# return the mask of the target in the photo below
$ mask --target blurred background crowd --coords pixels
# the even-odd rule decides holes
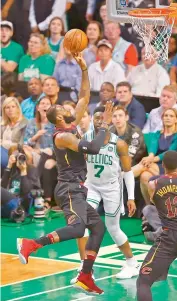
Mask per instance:
[[[61,104],[74,113],[81,82],[81,70],[72,56],[63,46],[63,39],[66,32],[73,28],[78,28],[86,32],[88,39],[88,47],[82,52],[87,63],[91,89],[90,105],[79,125],[80,134],[84,135],[88,130],[94,128],[94,108],[105,105],[106,101],[113,100],[115,104],[111,130],[127,142],[132,160],[132,166],[136,180],[136,186],[137,216],[141,216],[142,210],[150,201],[147,189],[147,184],[150,177],[163,173],[162,160],[165,151],[169,149],[177,151],[177,28],[173,27],[173,32],[168,45],[168,61],[159,64],[157,60],[149,60],[145,58],[145,51],[143,42],[133,29],[130,24],[118,24],[107,20],[106,2],[101,0],[2,0],[1,42],[1,134],[2,204],[6,210],[1,213],[8,217],[9,212],[6,206],[13,199],[22,199],[24,208],[28,213],[32,197],[30,193],[32,189],[44,189],[45,210],[54,206],[53,193],[57,180],[57,172],[52,137],[54,129],[53,125],[49,123],[46,117],[46,111],[53,104]],[[132,6],[143,5],[144,1],[130,1]],[[125,189],[124,194],[125,204],[127,199]],[[153,0],[149,0],[148,5],[152,4]]]

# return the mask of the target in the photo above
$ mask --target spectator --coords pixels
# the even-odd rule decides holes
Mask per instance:
[[[148,181],[152,176],[156,176],[160,174],[164,174],[164,170],[162,166],[162,160],[164,155],[167,150],[173,150],[177,151],[177,110],[173,108],[165,110],[162,115],[163,126],[162,131],[158,131],[154,133],[151,133],[144,135],[145,139],[145,144],[146,142],[148,152],[148,156],[143,158],[140,163],[133,167],[133,170],[135,177],[140,176],[141,187],[141,191],[145,201],[148,205],[150,202],[148,191]]]
[[[51,54],[54,59],[55,61],[61,46],[61,44],[63,40],[65,32],[64,31],[64,25],[63,20],[59,17],[53,17],[55,18],[51,19],[49,26],[49,36],[47,40],[50,48],[51,50]]]
[[[26,128],[24,139],[24,143],[28,146],[27,149],[32,153],[34,165],[38,168],[38,173],[41,179],[42,187],[44,190],[45,204],[46,208],[50,207],[47,202],[51,202],[52,197],[54,189],[56,182],[57,175],[56,174],[56,164],[55,157],[53,151],[53,141],[54,125],[49,122],[46,116],[47,110],[51,107],[51,103],[50,99],[45,96],[43,96],[39,101],[36,107],[36,117],[29,122]]]
[[[28,44],[28,54],[25,55],[21,58],[19,68],[19,80],[24,81],[29,81],[32,77],[39,78],[42,80],[48,76],[52,75],[54,69],[55,63],[54,59],[50,56],[51,51],[44,36],[38,33],[32,33],[30,37]]]
[[[112,60],[112,46],[107,40],[103,39],[102,41],[101,39],[97,45],[98,49],[97,55],[98,54],[99,61],[92,64],[90,66],[88,70],[91,88],[91,90],[98,91],[99,91],[101,86],[103,83],[108,81],[114,85],[114,86],[121,81],[123,81],[125,78],[124,72],[120,65],[116,63]]]
[[[19,64],[21,57],[25,54],[21,45],[11,40],[11,39],[13,35],[13,25],[11,22],[7,21],[3,21],[0,23],[1,25],[1,68],[3,73],[6,72],[12,72],[16,70]]]
[[[107,12],[106,1],[103,1],[100,7],[100,10],[99,11],[101,19],[103,23],[104,26],[107,21],[108,21],[107,16]]]
[[[8,72],[4,73],[1,79],[1,105],[7,97],[14,96],[15,92],[16,94],[16,89],[17,81],[18,77],[16,72]]]
[[[38,102],[41,97],[42,91],[42,84],[40,79],[36,78],[33,78],[29,80],[28,85],[28,90],[30,97],[22,101],[21,106],[22,112],[25,118],[29,120],[35,117],[35,112],[36,106]]]
[[[70,111],[72,115],[75,115],[75,109],[76,105],[73,101],[67,100],[66,100],[62,102],[62,105],[65,109]]]
[[[177,85],[177,55],[176,55],[173,61],[170,71],[170,78],[171,84],[176,85]]]
[[[93,125],[91,119],[91,115],[89,110],[87,107],[87,109],[84,114],[84,115],[81,120],[79,124],[79,132],[81,136],[85,136],[84,135],[87,131],[91,130]]]
[[[1,194],[2,192],[1,199],[2,204],[1,211],[1,216],[3,217],[10,218],[12,210],[17,209],[20,205],[24,208],[26,213],[29,213],[30,206],[32,202],[32,198],[30,194],[32,189],[40,189],[40,184],[39,179],[37,175],[37,171],[33,165],[31,153],[24,147],[20,147],[14,146],[10,148],[10,154],[7,167],[4,172],[1,183],[2,188],[1,189]],[[20,161],[20,155],[24,155],[26,159],[24,161]]]
[[[70,10],[67,11],[67,18],[69,26],[69,29],[76,28],[78,28],[84,31],[86,30],[87,22],[88,21],[89,23],[92,19],[92,15],[93,16],[95,0],[74,0],[72,5]]]
[[[66,49],[64,49],[65,53],[65,58],[57,63],[55,67],[55,69],[53,75],[56,79],[58,83],[59,86],[68,87],[68,88],[72,88],[78,91],[80,90],[81,78],[81,70],[79,66],[76,62],[71,53]]]
[[[162,120],[162,118],[161,118],[164,111],[168,108],[176,108],[177,110],[177,103],[176,105],[177,99],[177,88],[174,87],[176,86],[168,85],[170,86],[165,86],[162,91],[161,94],[159,101],[160,105],[158,108],[152,110],[149,115],[146,123],[143,129],[143,133],[147,133],[152,132],[161,131],[163,127]]]
[[[164,86],[170,84],[170,81],[169,76],[165,69],[156,62],[158,61],[154,58],[148,59],[145,55],[145,48],[143,48],[142,51],[141,55],[142,59],[142,64],[139,65],[132,69],[127,78],[132,87],[132,93],[136,95],[145,95],[150,96],[159,97],[162,90]]]
[[[27,123],[27,121],[22,114],[19,102],[18,101],[15,97],[7,97],[3,103],[2,108],[1,137],[1,167],[5,168],[7,166],[8,160],[8,151],[11,146],[18,146],[16,145],[23,142],[23,140],[24,134]]]
[[[100,100],[101,101],[97,104],[97,108],[99,106],[105,106],[106,102],[112,100],[110,101],[114,101],[115,94],[114,85],[109,82],[104,82],[101,86],[99,94]]]
[[[49,25],[50,22],[52,18],[57,17],[65,18],[65,12],[67,8],[67,4],[73,2],[73,0],[46,0],[39,0],[41,1],[35,0],[31,0],[31,4],[30,8],[29,19],[31,27],[32,32],[44,32],[48,29]]]
[[[129,118],[128,111],[123,107],[118,105],[117,107],[116,105],[113,113],[112,120],[113,125],[110,129],[110,131],[117,135],[126,142],[129,148],[129,154],[132,158],[132,166],[133,166],[140,162],[141,158],[142,159],[146,152],[146,147],[144,142],[144,138],[142,132],[138,127],[134,125],[129,122]]]
[[[128,74],[132,68],[138,64],[138,53],[136,48],[135,45],[125,40],[121,37],[121,31],[119,23],[115,23],[111,21],[110,21],[105,24],[105,35],[111,44],[113,48],[112,59],[117,63],[119,63],[124,70]]]
[[[117,85],[116,90],[116,98],[119,104],[124,107],[128,111],[129,117],[129,122],[137,126],[142,129],[143,128],[146,121],[146,113],[143,105],[138,101],[136,99],[133,95],[131,91],[131,85],[127,82],[121,82]]]
[[[88,39],[88,46],[83,52],[83,56],[86,62],[88,67],[93,63],[96,61],[97,55],[97,48],[96,46],[98,42],[103,36],[102,28],[100,23],[96,21],[91,21],[88,25],[86,31],[86,32]]]
[[[162,66],[165,68],[168,73],[170,73],[170,70],[173,65],[173,62],[174,64],[176,59],[177,61],[177,34],[172,34],[169,40],[168,49],[168,58],[167,62],[164,62]]]
[[[14,27],[14,37],[13,35],[14,40],[20,44],[24,47],[25,51],[27,50],[27,45],[31,31],[29,20],[29,13],[31,0],[7,0],[7,1],[10,5],[8,10],[8,14],[6,18],[4,18],[11,22],[13,22],[12,23]]]
[[[59,93],[60,89],[58,85],[57,80],[53,77],[50,76],[45,79],[44,78],[43,85],[43,91],[45,94],[50,100],[52,104],[59,103]]]

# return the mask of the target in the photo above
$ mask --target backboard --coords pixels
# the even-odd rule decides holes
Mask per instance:
[[[172,1],[168,0],[107,0],[107,9],[108,19],[119,23],[131,23],[131,18],[128,14],[129,11],[136,8],[140,9],[153,8],[161,8],[168,7]],[[157,19],[158,25],[162,25],[163,27],[164,22],[164,18],[162,17],[158,17]],[[151,18],[147,18],[149,19],[146,19],[147,23],[149,24],[153,23]]]

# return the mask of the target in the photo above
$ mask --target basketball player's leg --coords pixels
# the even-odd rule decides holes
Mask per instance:
[[[119,189],[119,184],[117,183],[112,187],[107,187],[107,189],[103,188],[102,193],[104,207],[105,213],[105,223],[106,227],[112,238],[126,258],[126,263],[122,269],[116,276],[121,279],[130,278],[139,274],[139,266],[137,261],[134,257],[128,241],[128,239],[125,233],[121,230],[120,225],[120,218],[122,202],[121,200],[122,194],[121,189]]]
[[[174,261],[177,256],[177,250],[175,251],[173,250],[173,246],[175,246],[175,240],[171,239],[170,240],[172,241],[169,241],[168,232],[167,234],[164,230],[163,232],[160,239],[159,237],[148,253],[143,263],[142,264],[137,282],[137,300],[140,301],[152,301],[151,286],[152,286],[154,282],[164,280],[166,279],[170,265]]]
[[[86,227],[84,235],[82,238],[78,238],[77,241],[77,243],[80,255],[81,261],[80,267],[78,268],[78,272],[77,276],[72,279],[71,279],[70,283],[73,284],[76,282],[80,271],[82,270],[83,264],[86,254],[86,247],[89,237],[89,232],[87,228]],[[88,190],[87,195],[87,200],[88,204],[96,210],[98,207],[101,200],[101,197],[99,192],[94,185],[91,184],[86,182],[85,184]]]
[[[89,206],[93,207],[96,211],[99,206],[100,200],[101,202],[101,196],[98,190],[95,185],[92,184],[88,182],[86,182],[85,185],[86,186],[88,190],[87,195],[87,202],[91,205]],[[89,234],[87,227],[85,230],[84,236],[81,238],[77,239],[77,242],[79,250],[81,261],[83,261],[85,257],[85,248],[88,240]]]
[[[91,238],[90,238],[85,258],[83,265],[82,272],[78,278],[79,283],[78,286],[87,291],[93,292],[101,295],[103,291],[98,288],[94,283],[91,277],[91,273],[94,262],[102,240],[104,235],[105,229],[104,224],[95,210],[93,212],[89,210],[87,202],[86,203],[87,190],[84,186],[77,183],[61,183],[56,186],[55,192],[55,199],[60,201],[58,204],[64,212],[67,223],[66,227],[57,229],[53,232],[46,235],[38,239],[32,240],[23,239],[18,241],[18,247],[19,255],[21,262],[25,264],[28,262],[28,258],[31,253],[39,248],[43,247],[47,245],[64,241],[83,236],[85,229],[89,224],[91,232]]]

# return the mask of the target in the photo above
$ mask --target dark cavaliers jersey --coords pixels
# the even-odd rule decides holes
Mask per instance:
[[[58,180],[68,182],[84,182],[86,177],[86,173],[87,171],[85,159],[83,154],[76,152],[73,151],[67,148],[62,148],[60,149],[56,147],[55,143],[55,139],[56,135],[60,133],[67,132],[74,134],[77,138],[81,138],[75,126],[71,126],[71,128],[65,129],[60,128],[56,129],[56,130],[53,137],[54,141],[54,149],[56,157],[58,172]]]
[[[175,174],[161,176],[161,177],[156,180],[156,187],[155,192],[153,198],[153,200],[157,208],[159,216],[161,220],[162,224],[162,226],[175,230],[177,230],[177,173],[173,173]]]

